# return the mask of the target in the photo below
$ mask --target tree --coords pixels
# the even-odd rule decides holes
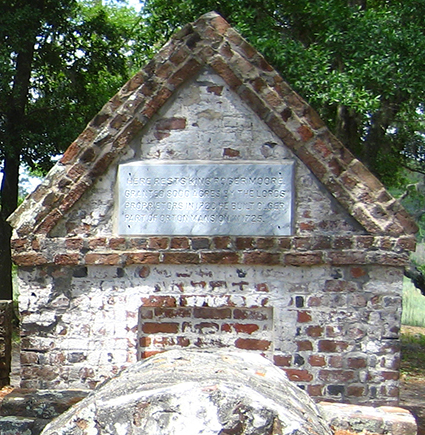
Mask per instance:
[[[222,0],[147,0],[144,5],[146,24],[143,31],[147,46],[155,46],[158,40],[164,41],[180,26],[208,11],[215,10],[223,16],[259,49],[296,91],[309,101],[343,143],[373,171],[387,185],[398,184],[406,166],[411,170],[425,170],[425,148],[423,103],[425,99],[425,81],[423,75],[425,64],[424,50],[425,44],[424,1],[375,0]]]
[[[105,7],[101,1],[53,0],[4,0],[0,2],[2,12],[0,16],[0,158],[3,163],[3,175],[0,193],[0,299],[12,299],[11,278],[10,240],[11,230],[5,220],[16,209],[18,197],[19,168],[22,163],[33,170],[45,171],[52,165],[51,157],[62,152],[77,135],[88,121],[127,78],[129,65],[126,60],[136,18],[129,9]]]

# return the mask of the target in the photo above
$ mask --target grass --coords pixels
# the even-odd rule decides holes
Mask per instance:
[[[414,287],[410,280],[406,279],[403,288],[403,306],[402,319],[401,342],[402,357],[401,362],[401,373],[405,380],[416,380],[420,381],[425,380],[425,296],[422,295],[419,290]]]
[[[417,290],[410,280],[406,279],[404,282],[403,291],[403,308],[402,317],[401,321],[403,325],[417,326],[421,327],[425,327],[425,296],[422,295],[418,289]]]
[[[404,326],[402,327],[401,340],[401,351],[402,355],[401,362],[401,375],[407,380],[411,379],[421,380],[425,380],[425,328]]]

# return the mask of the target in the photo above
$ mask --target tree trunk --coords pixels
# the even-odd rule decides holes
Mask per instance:
[[[16,64],[16,71],[15,75],[7,112],[7,117],[5,125],[5,134],[3,176],[1,185],[0,200],[1,211],[0,214],[0,299],[7,300],[13,299],[12,276],[12,263],[10,245],[11,229],[6,220],[17,207],[18,201],[19,168],[23,139],[22,133],[25,127],[25,111],[28,99],[32,64],[34,53],[34,41],[26,41],[23,45],[22,51],[18,54]]]

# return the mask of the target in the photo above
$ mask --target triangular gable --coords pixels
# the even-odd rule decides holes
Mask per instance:
[[[176,34],[161,50],[146,67],[139,72],[108,102],[77,139],[71,144],[58,164],[52,169],[43,182],[24,202],[9,219],[18,237],[23,238],[31,234],[47,235],[118,156],[183,83],[207,67],[212,69],[270,129],[309,169],[355,220],[370,234],[398,236],[414,234],[417,230],[416,224],[399,203],[386,191],[384,187],[329,131],[312,108],[300,98],[254,48],[250,45],[221,17],[215,13],[208,13]]]

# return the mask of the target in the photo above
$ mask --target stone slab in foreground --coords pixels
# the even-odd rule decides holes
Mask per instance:
[[[87,397],[50,423],[42,433],[43,435],[88,434],[134,434],[155,435],[182,434],[189,435],[202,434],[207,435],[230,434],[265,434],[330,435],[331,431],[314,403],[306,393],[288,381],[284,372],[256,353],[234,352],[181,351],[177,350],[159,354],[143,362],[137,363],[105,383]]]
[[[417,431],[417,424],[412,414],[407,410],[397,407],[384,406],[378,407],[359,406],[346,404],[322,402],[318,405],[324,416],[334,431],[336,435],[341,434],[354,433],[396,435],[416,435]]]

